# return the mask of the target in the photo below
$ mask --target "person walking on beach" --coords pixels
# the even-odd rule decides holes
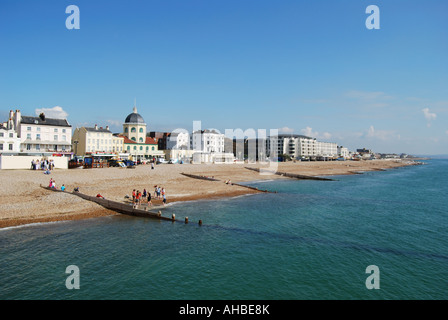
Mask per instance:
[[[167,201],[166,196],[167,195],[163,194],[163,205],[165,206]]]

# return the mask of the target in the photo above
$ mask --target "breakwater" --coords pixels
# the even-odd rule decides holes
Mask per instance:
[[[258,172],[270,172],[277,175],[293,178],[298,179],[307,180],[311,180],[330,181],[335,181],[334,179],[319,177],[309,176],[297,174],[289,173],[285,172],[273,171],[265,170],[257,168],[253,168],[245,167],[246,169]]]

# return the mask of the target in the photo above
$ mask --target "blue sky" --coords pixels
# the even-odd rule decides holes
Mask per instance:
[[[41,109],[65,115],[73,126],[109,125],[114,132],[120,132],[122,123],[136,100],[139,113],[145,118],[149,130],[166,131],[182,128],[191,131],[194,120],[201,120],[203,128],[230,129],[279,129],[283,132],[312,135],[323,141],[337,142],[352,149],[366,147],[378,152],[403,152],[415,154],[448,154],[448,1],[398,0],[379,1],[347,0],[318,1],[280,0],[186,0],[104,1],[58,0],[50,1],[0,0],[0,119],[5,120],[10,109],[20,109],[24,115],[34,115]],[[380,8],[380,30],[369,30],[365,27],[366,7],[373,4]],[[80,30],[67,30],[65,7],[74,4],[80,9]]]

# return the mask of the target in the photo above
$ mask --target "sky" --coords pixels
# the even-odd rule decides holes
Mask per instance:
[[[77,0],[0,0],[0,120],[6,122],[9,110],[21,109],[22,115],[36,115],[43,111],[49,117],[65,117],[73,127],[109,125],[113,132],[121,132],[124,119],[132,110],[135,102],[150,131],[170,131],[180,128],[192,131],[194,121],[201,121],[202,128],[214,128],[224,133],[226,129],[278,130],[283,133],[305,134],[322,141],[335,142],[352,150],[364,147],[380,153],[406,153],[419,155],[448,154],[448,1],[444,0],[321,0],[311,1],[289,0],[132,0],[123,1]],[[67,29],[66,22],[72,12],[66,13],[66,7],[76,5],[79,9],[79,29]],[[365,10],[371,4],[379,8],[379,29],[368,29],[365,23],[372,13]]]

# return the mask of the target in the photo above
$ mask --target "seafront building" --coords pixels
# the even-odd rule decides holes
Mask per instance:
[[[108,126],[104,128],[96,125],[93,127],[86,127],[76,128],[73,135],[72,139],[73,149],[75,154],[80,156],[84,156],[88,154],[109,153],[122,153],[124,149],[124,138],[119,136],[113,135]]]
[[[191,147],[194,151],[193,156],[193,163],[229,163],[234,161],[235,157],[233,153],[225,152],[225,135],[218,132],[219,131],[206,129],[207,130],[200,130],[194,131],[190,137],[190,143]]]
[[[276,136],[272,136],[267,139],[267,150],[269,155],[287,155],[294,159],[315,157],[334,158],[338,156],[338,149],[336,143],[319,141],[315,138],[302,135],[290,134],[280,134]]]
[[[154,138],[147,136],[147,125],[144,119],[138,112],[136,106],[134,106],[133,110],[134,111],[127,116],[123,125],[123,133],[117,136],[119,137],[123,137],[124,141],[124,151],[132,156],[133,160],[137,160],[152,159],[164,156],[164,152],[158,149],[158,143],[157,138]]]
[[[18,136],[16,129],[15,131],[14,118],[14,114],[11,110],[10,112],[8,121],[4,123],[0,123],[0,154],[19,154],[21,145],[21,140]]]
[[[1,125],[0,136],[0,153],[5,153],[28,155],[50,156],[55,154],[68,156],[72,155],[71,141],[72,127],[66,119],[61,119],[47,118],[43,112],[38,116],[22,116],[19,109],[14,112],[10,109],[8,121]]]
[[[342,146],[338,146],[337,148],[338,152],[338,156],[341,158],[348,159],[350,158],[350,153],[349,149]]]

